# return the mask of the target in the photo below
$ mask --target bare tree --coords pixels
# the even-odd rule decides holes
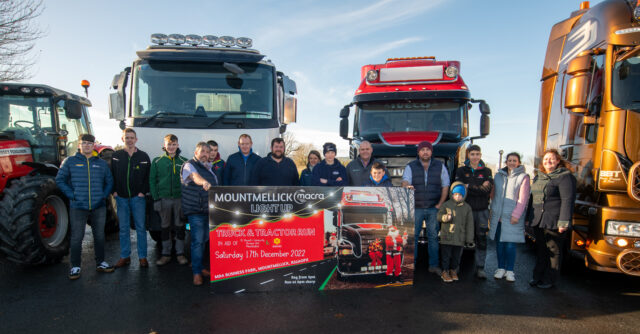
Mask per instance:
[[[299,149],[300,145],[300,143],[296,140],[295,135],[291,132],[286,132],[282,134],[282,139],[284,140],[285,144],[285,156],[290,157],[291,157],[293,153]]]
[[[299,145],[297,150],[292,153],[291,158],[295,163],[298,168],[305,168],[307,163],[307,158],[310,151],[316,149],[311,143],[304,143]]]
[[[44,7],[41,0],[0,0],[0,81],[17,81],[26,79],[31,77],[30,68],[35,62],[35,58],[29,54],[35,46],[35,41],[44,35],[43,31],[39,27],[35,26],[33,21],[42,14]]]

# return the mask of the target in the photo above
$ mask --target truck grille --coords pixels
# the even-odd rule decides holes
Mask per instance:
[[[636,162],[629,170],[628,188],[627,190],[630,197],[637,201],[640,201],[640,162]]]
[[[635,250],[631,249],[626,249],[619,254],[617,258],[617,265],[620,270],[626,274],[636,276],[640,276],[640,251]]]

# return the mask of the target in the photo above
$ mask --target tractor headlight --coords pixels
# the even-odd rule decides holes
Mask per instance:
[[[640,223],[613,220],[609,220],[607,222],[606,235],[622,236],[635,237],[640,237]]]

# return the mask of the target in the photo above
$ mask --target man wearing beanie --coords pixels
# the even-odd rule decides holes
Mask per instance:
[[[489,217],[489,200],[493,185],[492,173],[490,169],[485,167],[481,157],[481,148],[477,145],[470,145],[466,151],[467,159],[464,166],[456,169],[455,180],[464,183],[468,189],[468,193],[465,200],[471,207],[473,211],[473,215],[475,232],[475,248],[476,276],[481,279],[486,279],[486,274],[484,270],[487,244],[487,237],[489,229],[488,223]]]
[[[415,227],[414,260],[417,264],[418,250],[418,237],[422,229],[423,221],[426,223],[426,228],[428,243],[429,272],[441,275],[441,271],[439,261],[439,253],[438,234],[440,226],[436,218],[437,211],[447,198],[450,181],[447,169],[442,162],[432,159],[433,147],[431,143],[427,141],[423,141],[418,144],[417,152],[419,158],[411,162],[405,167],[403,177],[402,186],[410,189],[414,189],[415,209]]]
[[[335,144],[328,142],[323,145],[323,153],[326,158],[313,168],[312,181],[312,185],[317,186],[348,186],[348,179],[346,169],[336,158],[337,149]]]

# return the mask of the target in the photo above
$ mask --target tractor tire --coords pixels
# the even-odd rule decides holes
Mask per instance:
[[[69,214],[69,208],[67,199],[57,187],[53,177],[44,175],[37,175],[33,176],[27,176],[12,181],[9,187],[5,188],[0,205],[0,249],[6,256],[7,260],[23,265],[33,265],[58,262],[68,253],[70,233]]]

